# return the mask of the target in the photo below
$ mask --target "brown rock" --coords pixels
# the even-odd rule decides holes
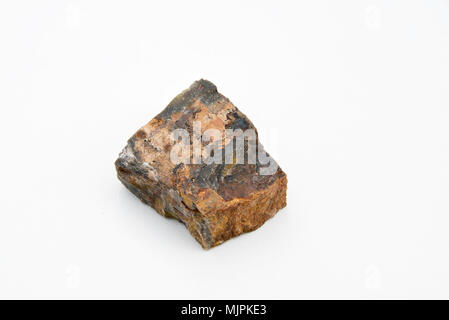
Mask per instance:
[[[191,87],[180,94],[158,115],[133,135],[115,163],[119,179],[129,190],[145,203],[151,206],[161,215],[181,221],[200,244],[207,249],[222,243],[231,238],[256,229],[286,205],[287,178],[285,174],[258,143],[257,132],[251,122],[226,98],[217,92],[216,86],[206,80],[195,81]],[[239,138],[245,139],[245,132],[255,131],[255,136],[248,135],[242,145],[246,155],[243,162],[233,151]],[[189,140],[175,140],[172,132],[181,128],[188,134]],[[274,170],[267,170],[267,162],[261,161],[260,155],[266,155]],[[211,143],[210,132],[222,135],[223,139],[215,139]],[[252,161],[249,155],[254,145],[258,152]],[[203,158],[198,160],[198,150],[202,150]],[[235,136],[226,135],[229,130],[233,130]],[[203,140],[196,140],[198,133],[202,135]],[[224,157],[230,149],[231,157]],[[207,152],[207,147],[217,146]]]

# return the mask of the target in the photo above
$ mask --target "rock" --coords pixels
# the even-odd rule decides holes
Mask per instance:
[[[152,207],[163,216],[176,219],[183,223],[195,239],[206,249],[216,246],[233,237],[257,229],[286,205],[287,176],[267,153],[259,143],[256,129],[249,119],[243,114],[207,80],[199,80],[172,100],[162,112],[141,128],[131,137],[115,163],[119,180],[142,201]]]

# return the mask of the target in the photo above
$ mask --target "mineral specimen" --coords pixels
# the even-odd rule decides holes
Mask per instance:
[[[249,119],[242,113],[225,97],[217,92],[216,86],[207,80],[199,80],[173,99],[163,111],[135,133],[128,141],[115,163],[119,180],[142,201],[152,207],[163,216],[177,219],[184,224],[195,239],[206,249],[216,246],[233,237],[257,229],[286,205],[287,176],[264,150],[258,139],[257,131]]]

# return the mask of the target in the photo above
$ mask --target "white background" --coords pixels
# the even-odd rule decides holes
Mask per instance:
[[[0,261],[0,298],[449,298],[449,1],[441,1],[179,1],[10,1],[0,3],[0,138],[1,142]],[[205,252],[180,223],[161,217],[131,194],[118,181],[113,163],[129,137],[166,106],[175,95],[200,78],[208,79],[253,121],[260,133],[262,141],[288,175],[288,205],[260,229]]]

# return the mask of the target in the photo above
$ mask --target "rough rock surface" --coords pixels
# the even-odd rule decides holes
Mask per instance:
[[[279,167],[273,174],[267,175],[260,174],[261,165],[258,160],[255,164],[246,163],[212,164],[173,163],[170,158],[170,151],[176,143],[170,134],[176,129],[182,128],[193,134],[193,121],[200,121],[202,132],[210,128],[219,129],[222,133],[227,129],[255,129],[252,123],[225,97],[217,92],[216,86],[206,80],[199,80],[172,100],[162,112],[141,128],[131,137],[115,163],[119,179],[127,188],[141,200],[152,207],[163,216],[177,219],[182,222],[197,241],[206,249],[218,245],[231,238],[258,228],[286,205],[287,176]],[[230,141],[224,141],[223,147]]]

